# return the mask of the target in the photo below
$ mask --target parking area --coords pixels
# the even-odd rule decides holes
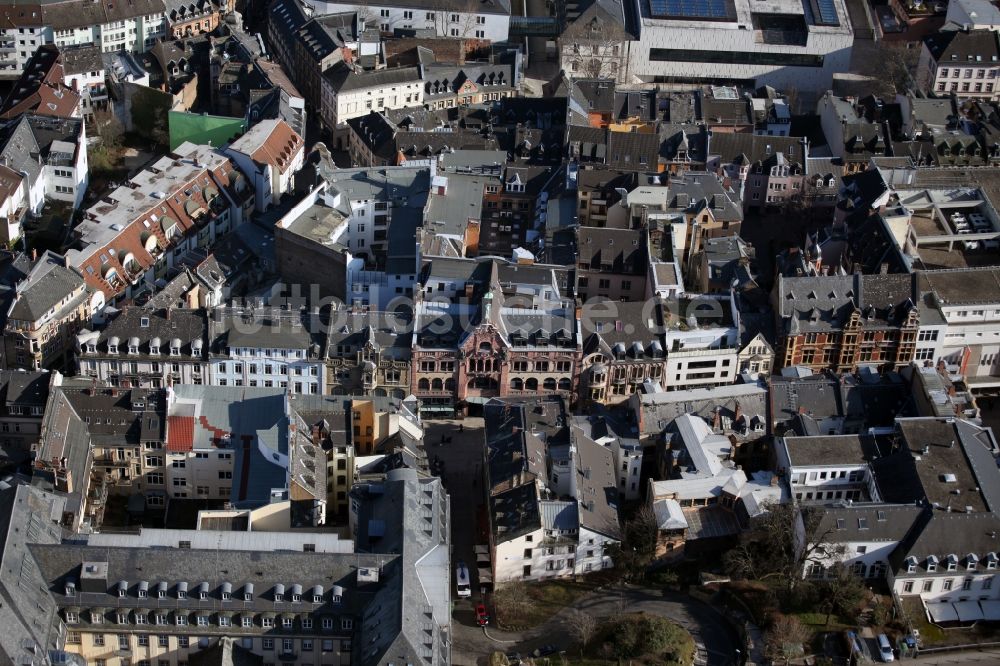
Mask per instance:
[[[461,599],[455,593],[455,581],[452,575],[453,615],[453,664],[468,665],[484,662],[491,649],[498,649],[501,645],[492,642],[477,625],[474,606],[482,600],[476,566],[475,545],[488,543],[480,524],[480,517],[483,513],[484,496],[482,484],[482,465],[484,441],[484,424],[482,418],[469,417],[462,420],[424,420],[426,450],[431,461],[438,459],[443,465],[440,476],[449,494],[451,503],[452,553],[453,565],[460,561],[465,562],[469,569],[472,591],[471,598]]]

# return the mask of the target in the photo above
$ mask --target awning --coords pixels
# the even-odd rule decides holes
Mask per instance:
[[[204,194],[207,201],[211,202],[210,201],[219,195],[218,189],[212,186],[207,186],[204,190]]]
[[[468,397],[464,400],[470,404],[480,404],[485,405],[491,398],[482,397],[478,396],[474,396],[472,397]]]
[[[189,198],[185,203],[185,211],[189,216],[193,217],[204,209],[195,201]]]
[[[926,609],[930,616],[932,621],[936,623],[958,621],[958,614],[954,607],[951,603],[932,603],[925,604]]]
[[[959,621],[964,622],[972,622],[984,619],[984,615],[978,601],[964,601],[954,603],[954,605]]]
[[[989,620],[1000,620],[1000,601],[996,600],[979,601],[984,615],[984,619]]]
[[[176,220],[169,216],[164,216],[160,222],[162,231],[165,235],[169,235],[176,226],[177,224]]]
[[[597,144],[596,149],[596,155],[597,159],[604,159],[606,154],[606,146],[603,144]]]
[[[475,545],[474,551],[477,556],[483,555],[488,559],[490,553],[488,545],[481,545]]]
[[[477,571],[478,579],[480,583],[492,583],[492,571],[488,568],[479,568]]]

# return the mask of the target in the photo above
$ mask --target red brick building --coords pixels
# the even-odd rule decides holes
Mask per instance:
[[[895,368],[910,363],[914,357],[919,321],[917,286],[915,276],[910,274],[882,275],[856,275],[828,276],[779,277],[773,295],[778,335],[776,361],[778,367],[805,366],[817,371],[829,369],[839,372],[851,372],[860,364],[874,364]]]

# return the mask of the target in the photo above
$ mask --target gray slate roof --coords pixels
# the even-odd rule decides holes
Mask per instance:
[[[56,604],[50,596],[44,593],[45,581],[29,552],[28,542],[47,544],[58,544],[62,536],[62,530],[58,524],[65,509],[65,499],[26,485],[5,483],[0,483],[0,628],[0,661],[6,659],[8,663],[39,665],[48,663],[48,651],[59,648],[55,617]],[[40,649],[34,654],[26,648],[36,644]]]
[[[83,276],[76,271],[65,266],[62,258],[47,251],[34,266],[25,283],[19,288],[17,297],[9,315],[10,319],[26,321],[37,321],[50,310],[58,305],[83,283]],[[90,295],[85,289],[83,298]]]

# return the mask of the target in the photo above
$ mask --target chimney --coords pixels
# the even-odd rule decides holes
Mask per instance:
[[[171,319],[171,314],[172,306],[168,305],[165,310],[165,319],[168,321],[172,320]]]
[[[742,414],[741,405],[739,401],[736,401],[734,411],[734,422],[738,422]]]
[[[721,407],[717,406],[714,411],[713,418],[713,430],[717,430],[720,428],[721,414]]]
[[[197,309],[198,307],[200,291],[200,285],[196,284],[185,294],[186,307],[190,309]]]
[[[804,415],[807,413],[805,406],[799,406],[798,411],[799,414]]]
[[[31,259],[33,263],[37,262],[38,256],[37,248],[33,248],[32,250]]]
[[[882,262],[880,265],[880,274],[884,275],[889,273],[888,272],[889,264],[886,262]]]

